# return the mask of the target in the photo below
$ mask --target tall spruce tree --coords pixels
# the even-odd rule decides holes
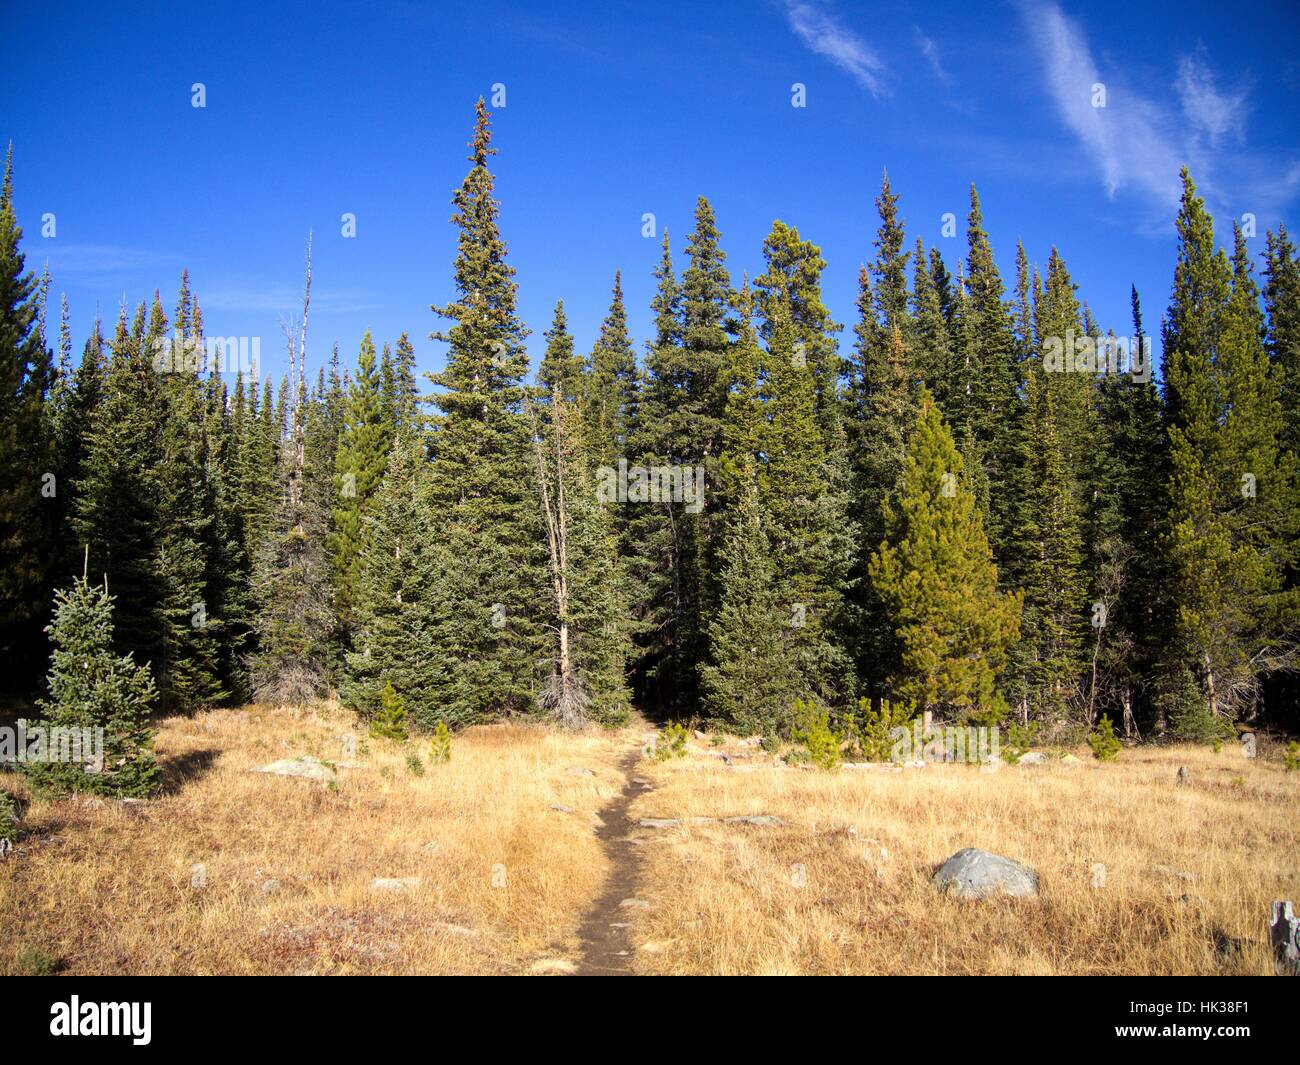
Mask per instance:
[[[41,298],[36,279],[26,269],[14,202],[12,144],[7,152],[0,196],[0,650],[14,667],[5,680],[5,687],[22,693],[34,684],[40,624],[46,609],[49,527],[58,499],[50,499],[48,475],[54,471],[44,403],[49,374],[49,356],[38,320]],[[55,483],[56,492],[68,491]]]
[[[428,493],[447,567],[440,579],[444,610],[438,618],[434,645],[446,661],[437,693],[459,722],[533,704],[539,680],[536,666],[544,640],[538,617],[544,600],[543,545],[530,456],[530,430],[524,410],[527,331],[516,312],[516,287],[498,224],[499,208],[488,163],[492,153],[490,115],[480,98],[470,156],[471,169],[453,198],[458,238],[455,266],[455,301],[434,310],[454,324],[431,338],[448,343],[446,368],[430,377],[436,389],[431,441],[433,468]]]
[[[1295,592],[1284,587],[1282,572],[1296,550],[1295,458],[1279,448],[1283,417],[1276,380],[1270,372],[1256,287],[1239,229],[1233,259],[1214,247],[1212,221],[1185,168],[1178,223],[1179,247],[1173,294],[1165,326],[1166,390],[1172,471],[1170,490],[1172,532],[1168,540],[1176,603],[1174,692],[1184,688],[1176,679],[1190,672],[1198,684],[1199,699],[1169,707],[1175,729],[1189,736],[1204,735],[1236,714],[1254,708],[1262,675],[1294,665],[1297,651],[1289,635],[1297,609]]]

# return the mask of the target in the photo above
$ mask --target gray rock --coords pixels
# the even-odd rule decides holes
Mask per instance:
[[[296,759],[282,759],[252,770],[256,772],[291,777],[322,780],[331,779],[334,775],[332,770],[314,757],[307,756]]]
[[[651,904],[645,900],[637,898],[629,898],[621,901],[619,904],[619,909],[629,909],[648,910]]]
[[[680,819],[674,818],[642,818],[638,823],[640,827],[646,828],[659,829],[675,827],[681,823]]]
[[[417,887],[420,883],[420,877],[405,877],[401,878],[375,878],[372,882],[372,889],[376,890],[394,892],[404,892]]]
[[[946,860],[935,875],[933,882],[940,893],[955,895],[962,898],[981,899],[993,896],[1031,897],[1038,895],[1038,876],[1034,870],[1016,861],[975,848],[964,848]]]
[[[1041,765],[1047,763],[1047,755],[1042,752],[1034,752],[1030,751],[1021,756],[1017,763],[1019,765]]]
[[[260,884],[260,889],[263,894],[272,894],[278,891],[280,887],[280,882],[276,879],[269,879]]]
[[[778,825],[784,824],[780,819],[772,815],[746,815],[724,818],[725,822],[729,824],[742,823],[761,826]]]
[[[1077,767],[1082,764],[1080,760],[1072,754],[1065,754],[1060,760],[1061,765],[1069,767]]]
[[[590,770],[580,766],[570,766],[566,771],[568,775],[582,777],[590,777],[595,774]]]
[[[567,805],[559,803],[551,804],[550,809],[554,811],[567,814],[571,814],[575,812],[573,808]]]

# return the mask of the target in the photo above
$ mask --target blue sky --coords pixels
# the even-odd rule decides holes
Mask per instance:
[[[858,264],[871,259],[880,173],[887,166],[910,233],[940,247],[951,267],[963,252],[968,183],[977,183],[996,254],[1010,282],[1017,238],[1039,264],[1056,243],[1103,326],[1127,332],[1129,284],[1137,283],[1153,330],[1170,293],[1178,165],[1188,162],[1222,229],[1248,212],[1257,218],[1256,252],[1279,219],[1299,229],[1300,179],[1300,9],[1293,4],[851,2],[822,0],[635,4],[612,2],[375,3],[157,5],[3,4],[7,57],[0,71],[0,140],[14,142],[17,206],[30,267],[49,259],[55,290],[69,295],[78,350],[98,306],[111,322],[124,295],[132,305],[160,286],[169,312],[186,265],[213,335],[260,336],[266,363],[282,364],[280,322],[299,305],[305,235],[316,230],[310,354],[319,363],[336,338],[349,363],[367,326],[381,342],[409,330],[425,371],[442,365],[429,305],[451,298],[451,192],[463,177],[474,100],[504,83],[507,104],[495,112],[498,194],[535,362],[555,299],[564,298],[580,348],[588,349],[606,307],[614,268],[622,268],[637,346],[646,338],[658,241],[641,237],[645,212],[670,229],[679,261],[697,195],[713,200],[733,276],[761,271],[761,239],[778,217],[824,248],[826,300],[839,321],[851,328]],[[940,236],[946,211],[960,220],[955,239]],[[356,238],[341,236],[342,213],[356,214]],[[793,83],[806,85],[806,108],[791,106]],[[205,84],[206,108],[192,107],[193,83]],[[40,236],[45,213],[55,214],[56,236]],[[1094,83],[1105,85],[1105,108],[1092,107]]]

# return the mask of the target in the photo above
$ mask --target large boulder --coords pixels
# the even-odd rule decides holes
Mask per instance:
[[[1038,895],[1038,876],[1034,870],[1016,861],[976,848],[964,848],[945,861],[934,876],[934,884],[941,893],[971,899],[980,899],[1002,895],[1017,897],[1030,897]]]

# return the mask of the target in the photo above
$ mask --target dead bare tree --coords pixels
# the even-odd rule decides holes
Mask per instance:
[[[551,711],[559,722],[569,728],[582,728],[586,723],[586,710],[589,700],[575,669],[571,643],[568,543],[568,513],[565,492],[566,469],[563,436],[563,401],[557,388],[552,391],[552,434],[554,441],[554,471],[548,470],[544,447],[545,439],[532,404],[527,402],[537,463],[539,491],[545,522],[556,624],[552,627],[556,637],[556,649],[552,661],[552,673],[539,699],[543,708]],[[556,486],[553,496],[549,486],[552,477]]]

